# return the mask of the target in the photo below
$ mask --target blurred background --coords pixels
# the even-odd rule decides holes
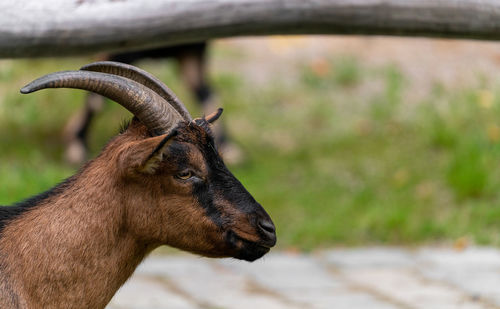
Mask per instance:
[[[497,223],[500,215],[500,80],[497,72],[500,65],[500,44],[487,42],[351,36],[276,36],[272,37],[217,40],[210,43],[207,61],[209,78],[220,104],[226,110],[222,116],[231,139],[242,151],[243,159],[229,167],[268,212],[276,223],[280,249],[302,251],[333,246],[450,244],[460,247],[470,244],[500,245],[500,227]],[[0,60],[0,205],[8,205],[48,189],[75,172],[77,167],[65,163],[62,133],[67,120],[82,107],[86,92],[68,89],[46,90],[30,95],[21,95],[18,90],[31,80],[49,72],[75,69],[96,59],[87,57],[34,60]],[[91,128],[89,146],[95,156],[131,115],[117,104],[106,104]],[[193,115],[203,114],[193,96],[179,78],[178,63],[172,60],[146,60],[135,64],[163,80],[187,105]]]

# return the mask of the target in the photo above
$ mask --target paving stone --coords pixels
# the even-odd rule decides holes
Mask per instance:
[[[161,275],[171,279],[179,289],[188,294],[194,299],[201,303],[218,308],[240,308],[245,309],[264,308],[277,309],[294,308],[294,306],[282,301],[275,297],[257,289],[250,283],[244,275],[229,270],[219,266],[211,260],[206,259],[181,256],[183,257],[163,258],[153,257],[147,261],[138,269],[138,273],[145,275],[152,275],[156,276]],[[237,261],[240,263],[246,263],[248,262]]]
[[[421,263],[432,263],[444,268],[469,268],[477,270],[482,269],[490,269],[495,268],[500,269],[500,250],[492,248],[476,248],[472,247],[462,251],[459,251],[448,248],[424,248],[418,251],[415,258]]]
[[[184,298],[170,291],[159,283],[144,277],[136,275],[130,280],[117,292],[108,306],[107,309],[148,309],[161,308],[184,309],[197,309],[196,305],[191,303]]]
[[[473,308],[481,308],[481,304],[473,301],[470,294],[448,285],[448,283],[444,278],[450,275],[440,268],[436,271],[435,267],[431,267],[434,271],[429,272],[430,268],[424,268],[430,263],[435,265],[438,261],[448,266],[451,258],[457,260],[454,265],[470,264],[478,261],[474,255],[466,255],[457,258],[456,252],[441,252],[437,249],[422,250],[418,253],[400,248],[382,248],[336,249],[321,253],[325,261],[338,268],[346,277],[360,285],[376,291],[387,297],[395,300],[410,307],[437,308],[445,307],[456,308],[460,307]],[[498,263],[495,259],[496,252],[483,251],[480,260],[484,258],[491,263]],[[423,270],[430,274],[422,277],[432,280],[424,282],[416,275],[415,270]]]
[[[267,255],[265,258],[252,263],[241,263],[235,260],[223,260],[218,262],[223,265],[253,278],[262,285],[275,290],[327,288],[334,289],[343,285],[338,279],[331,276],[309,256],[303,255],[292,255],[280,253]]]
[[[370,294],[351,290],[352,289],[336,289],[335,291],[322,289],[309,289],[302,291],[298,289],[292,298],[296,301],[305,304],[310,308],[327,309],[333,308],[338,309],[362,308],[379,309],[394,309],[399,308],[395,305],[378,299],[376,297]]]
[[[360,285],[360,286],[368,288],[409,307],[414,308],[483,308],[482,305],[471,300],[469,296],[461,291],[437,282],[421,280],[413,271],[401,269],[373,268],[365,268],[363,269],[348,269],[344,273],[347,279]]]
[[[254,280],[260,285],[272,291],[281,295],[285,298],[294,302],[310,308],[385,308],[389,309],[395,307],[377,299],[373,295],[352,291],[349,288],[342,279],[330,273],[319,264],[317,260],[310,256],[304,255],[292,255],[280,253],[274,253],[262,260],[249,264],[243,264],[233,260],[219,261],[219,263],[238,272],[245,274]]]
[[[401,267],[414,267],[416,262],[414,257],[410,251],[399,248],[377,247],[367,247],[369,248],[337,249],[329,250],[321,253],[321,254],[327,262],[339,267],[388,267],[392,268]]]
[[[419,262],[419,272],[425,277],[434,280],[438,280],[445,282],[462,290],[471,297],[482,299],[500,306],[500,251],[492,248],[471,248],[462,252],[458,252],[450,249],[423,249],[418,253],[417,258]]]

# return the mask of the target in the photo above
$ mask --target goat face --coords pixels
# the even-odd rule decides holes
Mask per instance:
[[[172,134],[152,138],[140,121],[134,120],[126,131],[113,142],[116,148],[122,149],[118,158],[119,170],[123,171],[120,186],[125,194],[123,198],[127,215],[126,229],[132,232],[137,237],[148,243],[166,244],[184,250],[211,257],[232,257],[252,261],[259,258],[269,251],[276,241],[275,229],[270,217],[226,167],[216,149],[208,121],[204,119],[197,119],[192,122],[181,122]]]
[[[149,247],[165,244],[210,257],[233,257],[252,261],[267,253],[276,241],[275,228],[269,216],[225,166],[216,149],[209,125],[221,116],[222,108],[206,118],[193,120],[185,107],[165,85],[148,73],[132,66],[113,62],[98,62],[85,66],[81,70],[51,73],[36,80],[22,88],[21,93],[28,93],[42,89],[67,87],[89,90],[113,99],[133,113],[136,117],[125,131],[110,142],[98,158],[87,168],[97,172],[98,176],[108,178],[117,185],[108,195],[117,199],[122,207],[124,222],[120,228],[131,233],[143,244]]]

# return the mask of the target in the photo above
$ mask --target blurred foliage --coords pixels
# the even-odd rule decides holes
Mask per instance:
[[[351,57],[333,57],[301,65],[298,79],[293,84],[277,81],[256,88],[245,75],[231,70],[218,70],[211,77],[225,110],[223,118],[233,138],[245,151],[247,159],[242,165],[230,167],[256,199],[269,211],[277,226],[280,245],[306,249],[337,244],[349,245],[368,244],[412,244],[448,241],[465,236],[481,244],[499,244],[500,187],[500,87],[488,87],[453,90],[437,85],[424,101],[408,105],[402,93],[409,84],[396,66],[372,68]],[[30,95],[20,95],[17,90],[27,82],[47,72],[76,68],[91,60],[78,58],[61,61],[0,61],[0,204],[9,204],[51,187],[76,170],[62,163],[61,132],[67,119],[81,106],[85,93],[74,90],[46,90]],[[115,104],[108,104],[92,129],[91,147],[95,156],[110,137],[117,132],[120,122],[131,115]],[[187,102],[194,115],[199,113],[189,94],[176,77],[175,62],[142,62],[143,67],[163,80]],[[213,57],[225,55],[216,51]]]

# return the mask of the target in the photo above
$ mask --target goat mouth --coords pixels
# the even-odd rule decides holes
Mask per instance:
[[[237,250],[233,257],[235,258],[252,262],[260,258],[264,255],[269,252],[271,247],[269,244],[258,242],[248,240],[240,236],[232,231],[228,231],[226,238],[230,246]]]

